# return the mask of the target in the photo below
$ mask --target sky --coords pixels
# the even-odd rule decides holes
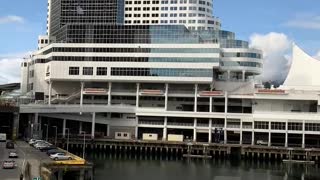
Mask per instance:
[[[264,76],[264,80],[272,80],[278,78],[284,78],[285,73],[290,65],[290,53],[292,41],[294,42],[305,50],[306,52],[315,57],[320,57],[320,0],[218,0],[214,0],[214,15],[221,19],[223,29],[235,32],[238,39],[248,40],[252,47],[262,49],[265,55]],[[0,83],[19,82],[19,62],[21,62],[21,58],[37,48],[37,39],[38,35],[45,34],[46,28],[47,4],[47,0],[1,0],[0,6]]]

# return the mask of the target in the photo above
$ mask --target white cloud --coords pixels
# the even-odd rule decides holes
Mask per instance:
[[[264,64],[262,78],[263,81],[280,81],[280,82],[284,81],[288,72],[291,62],[291,58],[290,54],[292,42],[288,37],[288,36],[282,33],[271,32],[267,34],[253,34],[250,38],[250,47],[259,49],[263,51],[264,55]]]
[[[320,15],[308,14],[298,14],[294,19],[290,20],[284,24],[286,25],[286,26],[299,28],[306,29],[320,30]]]
[[[320,60],[320,49],[318,52],[314,57],[319,60]]]
[[[23,23],[25,21],[23,17],[13,15],[10,15],[6,16],[0,17],[0,24],[4,24],[15,23]]]
[[[25,56],[31,53],[28,52],[26,53],[8,54],[4,55],[0,55],[0,84],[19,82],[20,82],[20,64]]]

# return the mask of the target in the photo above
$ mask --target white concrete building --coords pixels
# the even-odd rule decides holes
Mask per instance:
[[[293,63],[287,79],[281,89],[264,89],[255,82],[255,76],[262,73],[263,64],[261,51],[249,48],[247,42],[236,39],[234,33],[221,30],[219,26],[212,27],[208,22],[194,26],[187,23],[161,23],[162,14],[161,7],[177,7],[177,15],[180,7],[194,7],[193,3],[182,1],[176,3],[152,3],[143,5],[144,1],[139,4],[129,0],[125,2],[123,16],[139,7],[142,15],[148,10],[144,7],[160,7],[150,11],[150,15],[158,13],[160,17],[150,17],[149,22],[143,23],[141,18],[140,24],[130,23],[132,16],[123,18],[123,24],[117,24],[118,18],[113,22],[114,18],[108,16],[108,22],[102,23],[104,19],[94,18],[98,23],[73,23],[61,21],[59,29],[53,15],[50,19],[52,32],[49,33],[50,44],[41,45],[31,58],[22,63],[22,90],[24,94],[31,94],[32,103],[20,105],[20,114],[28,114],[25,121],[39,125],[38,130],[43,128],[44,124],[52,124],[60,128],[60,132],[64,137],[67,127],[73,135],[85,131],[91,134],[92,138],[117,137],[115,133],[130,134],[130,138],[141,139],[144,133],[157,134],[158,140],[167,140],[168,135],[182,135],[186,139],[200,142],[219,143],[254,144],[263,142],[270,146],[320,147],[319,95],[316,69],[318,62],[307,55],[295,45],[293,53]],[[70,7],[62,6],[70,10],[75,7],[81,8],[78,19],[86,20],[86,6],[78,5]],[[206,13],[212,10],[211,1],[198,5],[190,11],[199,11],[199,7],[206,7]],[[150,25],[150,21],[158,19],[157,25]],[[307,74],[302,67],[311,67]],[[206,14],[206,18],[213,18],[211,14]],[[51,0],[53,5],[59,0]],[[171,18],[179,21],[181,17]],[[122,12],[117,9],[114,14]],[[167,14],[173,13],[174,9]]]

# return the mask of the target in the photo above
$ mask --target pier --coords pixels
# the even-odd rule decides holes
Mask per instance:
[[[123,140],[101,139],[97,139],[93,140],[86,140],[85,145],[86,151],[103,152],[111,154],[132,154],[140,156],[167,156],[181,158],[199,158],[210,159],[221,158],[240,157],[243,159],[270,160],[283,161],[281,160],[295,161],[313,161],[319,164],[320,153],[320,149],[287,148],[283,147],[271,147],[259,145],[245,145],[205,143],[183,142],[148,141],[136,140]],[[82,151],[84,145],[84,141],[80,139],[70,139],[69,145],[69,149]],[[59,146],[66,148],[67,144],[59,140]]]

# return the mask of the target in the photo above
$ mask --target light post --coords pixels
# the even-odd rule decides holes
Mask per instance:
[[[48,124],[44,124],[45,127],[46,125],[46,141],[48,141]]]
[[[67,141],[67,150],[68,152],[69,143],[69,139],[70,129],[69,128],[65,128],[65,130],[68,130]]]
[[[85,138],[86,132],[84,131],[80,131],[81,135],[83,132],[84,138],[83,144],[84,142],[83,147],[83,153],[82,157],[84,160],[85,154]]]
[[[57,143],[57,126],[53,126],[51,127],[55,128],[55,147]]]

